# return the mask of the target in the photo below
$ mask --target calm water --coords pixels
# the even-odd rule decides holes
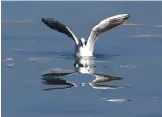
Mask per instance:
[[[2,2],[2,116],[5,117],[82,117],[142,117],[162,117],[162,67],[162,2]],[[40,22],[42,17],[51,17],[59,20],[65,23],[79,37],[87,37],[93,26],[103,19],[110,16],[121,13],[129,13],[133,16],[127,21],[125,25],[115,28],[101,35],[95,46],[95,59],[75,61],[74,54],[74,43],[64,35],[50,29]],[[81,62],[85,62],[86,66]]]

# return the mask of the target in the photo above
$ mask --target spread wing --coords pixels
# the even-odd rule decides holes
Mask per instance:
[[[74,34],[66,25],[55,19],[51,18],[42,18],[42,22],[50,28],[51,28],[58,31],[58,32],[66,34],[67,36],[74,40],[77,45],[79,42],[77,38]]]
[[[120,14],[118,15],[117,15],[107,18],[103,20],[93,28],[88,38],[87,44],[90,50],[93,50],[94,48],[94,44],[98,36],[104,32],[109,30],[121,24],[131,16],[128,14]]]

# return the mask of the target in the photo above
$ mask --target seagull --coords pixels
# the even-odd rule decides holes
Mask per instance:
[[[93,27],[89,36],[87,40],[83,38],[79,39],[75,36],[75,35],[66,25],[59,21],[55,19],[51,18],[42,18],[42,22],[50,28],[55,30],[61,33],[63,33],[73,40],[75,43],[75,48],[76,56],[79,57],[93,57],[94,47],[94,45],[96,41],[98,36],[104,32],[105,32],[111,29],[124,23],[130,16],[130,14],[117,14],[119,15],[112,16],[105,19],[99,22],[97,25]]]

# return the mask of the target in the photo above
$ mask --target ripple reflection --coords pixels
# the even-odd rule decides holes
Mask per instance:
[[[106,83],[118,80],[122,80],[122,78],[121,77],[113,76],[102,73],[97,73],[96,68],[95,59],[92,57],[81,57],[83,58],[79,58],[75,59],[74,68],[74,70],[72,71],[62,70],[62,68],[59,72],[59,69],[50,71],[51,72],[45,73],[42,76],[43,84],[47,85],[51,85],[55,86],[54,88],[44,89],[46,90],[50,90],[72,88],[79,86],[84,86],[88,85],[95,89],[115,89],[128,88],[128,86],[120,86],[110,85]],[[95,79],[88,83],[77,84],[71,81],[65,80],[65,78],[61,78],[61,77],[70,75],[74,75],[75,74],[88,74],[95,78]],[[60,88],[60,85],[64,86]]]

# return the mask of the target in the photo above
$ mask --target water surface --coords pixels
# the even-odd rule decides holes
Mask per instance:
[[[2,2],[2,116],[7,117],[19,116],[28,117],[70,117],[74,116],[81,117],[105,117],[109,116],[116,117],[162,117],[162,95],[161,88],[162,76],[161,72],[162,66],[162,31],[161,27],[162,23],[162,2]],[[87,38],[93,26],[103,19],[110,16],[121,13],[129,13],[132,17],[122,26],[113,29],[101,35],[95,46],[95,58],[91,60],[87,61],[86,65],[82,64],[75,65],[82,62],[75,61],[74,54],[74,43],[64,35],[50,29],[40,22],[42,17],[50,17],[55,18],[63,22],[79,37],[83,37]]]

